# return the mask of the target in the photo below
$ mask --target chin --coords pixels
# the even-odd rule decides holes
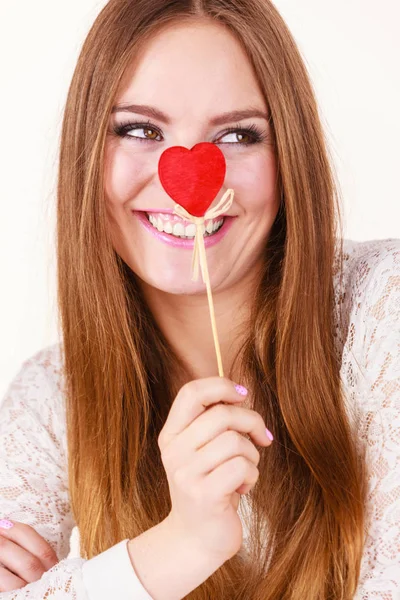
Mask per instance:
[[[193,295],[206,293],[206,286],[201,277],[200,272],[199,275],[198,281],[191,281],[191,273],[189,269],[187,278],[183,279],[181,274],[173,279],[164,277],[160,278],[159,273],[153,277],[148,274],[140,273],[136,273],[140,280],[147,288],[151,288],[167,294],[178,295]]]

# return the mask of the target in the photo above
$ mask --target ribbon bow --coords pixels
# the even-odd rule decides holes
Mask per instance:
[[[194,249],[192,257],[192,281],[198,281],[199,265],[200,264],[203,282],[207,283],[209,280],[206,258],[203,231],[203,226],[206,220],[214,219],[227,211],[230,207],[233,201],[234,189],[228,189],[219,201],[215,207],[208,209],[204,215],[199,217],[191,215],[188,211],[179,204],[175,204],[174,209],[175,214],[184,219],[188,220],[196,226],[196,231],[194,241]]]

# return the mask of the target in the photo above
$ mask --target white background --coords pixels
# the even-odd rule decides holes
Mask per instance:
[[[1,187],[0,252],[1,289],[0,302],[0,401],[21,363],[38,350],[57,341],[56,317],[54,232],[55,218],[56,165],[63,107],[80,48],[93,21],[105,2],[90,0],[24,0],[17,2],[0,0],[1,131],[0,143]],[[288,0],[277,0],[276,4],[297,40],[313,80],[344,197],[345,211],[345,237],[357,240],[400,238],[400,210],[398,174],[400,163],[400,96],[399,73],[400,39],[398,35],[400,3],[396,0]]]

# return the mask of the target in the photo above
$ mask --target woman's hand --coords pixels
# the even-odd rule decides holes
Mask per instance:
[[[25,587],[29,583],[39,580],[43,574],[59,562],[56,553],[46,540],[42,537],[30,526],[16,521],[10,521],[3,519],[0,523],[0,546],[0,562],[6,566],[0,566],[0,592],[6,592]],[[14,523],[13,527],[8,526],[9,523]]]
[[[237,406],[244,398],[237,390],[234,383],[227,378],[212,377],[189,382],[181,388],[172,405],[167,419],[158,439],[163,464],[167,475],[172,505],[171,511],[166,519],[172,535],[183,536],[207,555],[226,561],[239,551],[242,543],[242,525],[237,511],[240,493],[247,493],[257,482],[259,474],[257,467],[261,456],[253,443],[241,434],[248,434],[259,446],[269,446],[271,442],[266,433],[266,428],[262,418],[256,411]]]

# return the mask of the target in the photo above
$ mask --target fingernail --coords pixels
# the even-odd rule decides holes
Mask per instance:
[[[240,395],[245,396],[247,395],[248,391],[244,386],[236,384],[235,387],[236,390]]]
[[[266,431],[265,429],[267,437],[268,437],[272,442],[274,438],[271,432],[266,428]]]
[[[0,527],[4,529],[9,529],[13,527],[14,525],[15,524],[6,519],[1,519],[0,522]]]

